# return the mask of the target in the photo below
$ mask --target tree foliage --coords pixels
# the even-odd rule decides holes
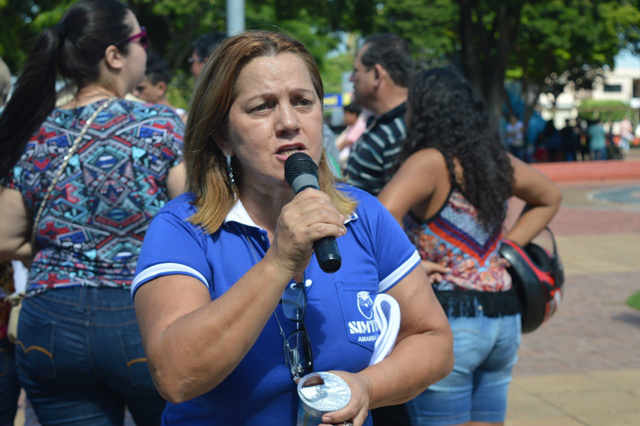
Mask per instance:
[[[615,55],[626,46],[640,55],[640,0],[540,0],[536,1],[512,0],[387,0],[379,2],[379,14],[376,18],[374,32],[393,32],[409,40],[415,51],[417,61],[422,67],[447,63],[456,65],[482,95],[497,119],[501,113],[500,107],[505,99],[503,86],[505,79],[519,81],[528,100],[526,116],[530,115],[540,93],[560,94],[567,85],[577,89],[590,89],[594,81],[602,76],[604,67],[613,68]]]
[[[583,89],[590,90],[595,82],[602,79],[605,68],[613,68],[615,55],[630,42],[626,29],[640,22],[640,12],[625,1],[557,0],[547,0],[538,5],[527,4],[523,7],[522,18],[522,26],[511,54],[509,75],[522,83],[523,93],[533,93],[525,99],[524,120],[526,124],[532,113],[540,93],[550,93],[554,102],[567,86],[578,92]]]
[[[350,43],[344,48],[345,33],[361,37],[376,33],[388,32],[397,34],[408,40],[420,68],[451,63],[459,67],[484,98],[497,117],[504,97],[504,79],[519,81],[532,100],[537,100],[537,94],[543,92],[559,94],[567,84],[577,89],[589,87],[605,68],[613,66],[613,59],[622,47],[640,55],[640,0],[425,0],[246,0],[246,28],[284,31],[305,43],[316,59],[329,89],[339,90],[342,73],[349,70],[357,43]],[[189,94],[192,85],[186,60],[191,55],[191,43],[198,35],[211,31],[224,31],[226,24],[226,0],[127,0],[128,4],[150,35],[152,49],[168,60],[177,76],[181,91]],[[43,29],[58,21],[68,6],[78,0],[0,0],[0,54],[14,73],[19,72],[34,38]]]
[[[460,46],[460,40],[456,23],[459,15],[459,9],[456,3],[450,0],[436,0],[432,1],[418,0],[396,0],[392,1],[381,1],[377,10],[373,27],[370,32],[361,32],[365,36],[375,33],[390,33],[397,34],[407,40],[415,57],[418,67],[422,68],[443,65],[455,58]]]
[[[15,73],[22,67],[32,43],[41,30],[57,22],[72,1],[68,0],[1,0],[0,5],[0,43],[0,55],[9,67],[11,71]]]
[[[246,28],[283,31],[302,41],[309,49],[318,63],[322,72],[326,75],[325,64],[329,53],[340,44],[343,29],[370,28],[375,4],[366,0],[322,0],[311,2],[296,0],[246,0]],[[125,2],[135,13],[141,25],[145,26],[150,37],[152,50],[164,57],[171,65],[180,92],[185,92],[184,97],[174,91],[169,95],[179,107],[184,105],[193,86],[186,60],[192,53],[191,43],[199,35],[212,31],[226,31],[226,2],[221,0],[129,0]],[[45,28],[58,22],[67,8],[78,0],[0,0],[0,20],[3,30],[0,34],[0,54],[13,72],[19,73],[35,37]]]
[[[586,100],[582,102],[578,108],[578,115],[581,119],[590,120],[600,119],[604,122],[611,122],[620,121],[625,118],[630,118],[633,112],[630,106],[624,102],[620,101],[602,100]]]

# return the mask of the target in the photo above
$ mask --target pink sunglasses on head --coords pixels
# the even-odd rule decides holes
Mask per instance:
[[[141,31],[138,33],[131,36],[126,39],[119,42],[116,45],[121,47],[134,41],[138,39],[141,46],[146,50],[148,49],[149,45],[149,41],[147,33],[145,27],[141,27]]]

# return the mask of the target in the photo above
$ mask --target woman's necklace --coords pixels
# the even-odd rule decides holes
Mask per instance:
[[[78,94],[75,99],[76,106],[85,106],[91,104],[100,100],[106,99],[114,97],[117,97],[117,95],[112,93],[106,92],[97,92],[86,95],[78,96]]]
[[[95,89],[91,89],[84,88],[79,90],[71,100],[62,107],[65,109],[71,109],[77,112],[79,108],[86,106],[101,100],[115,97],[119,97],[118,94],[103,87],[96,87]]]

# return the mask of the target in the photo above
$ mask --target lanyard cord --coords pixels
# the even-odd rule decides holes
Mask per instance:
[[[246,228],[243,224],[242,226],[245,237],[250,248],[256,265],[259,261],[259,259],[256,252],[252,242],[247,233]],[[289,349],[289,344],[285,333],[282,327],[277,314],[274,309],[273,314],[276,320],[279,330],[284,342],[285,350]],[[285,359],[288,365],[288,359],[285,355]],[[303,286],[304,284],[304,278],[303,280]],[[289,367],[289,365],[286,366]]]
[[[307,369],[313,370],[313,358],[310,341],[304,325],[304,310],[302,314],[296,312],[296,320],[297,326],[295,331],[287,337],[285,333],[275,309],[273,313],[283,340],[283,348],[285,365],[289,370],[295,383]],[[247,233],[246,227],[242,225],[244,233],[257,265],[259,260],[253,244]],[[306,270],[303,274],[302,283],[296,283],[295,286],[301,286],[302,295],[304,296],[304,305],[302,309],[306,309],[305,280]],[[289,340],[293,335],[296,339],[296,343],[293,349]],[[301,355],[301,343],[302,347],[303,355]],[[281,299],[281,303],[288,303],[286,302]],[[288,318],[286,311],[284,311],[286,317]],[[302,363],[303,359],[307,363]]]

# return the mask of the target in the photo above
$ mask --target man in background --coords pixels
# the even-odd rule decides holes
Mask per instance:
[[[579,148],[580,141],[580,137],[576,130],[577,126],[571,125],[571,119],[565,119],[565,126],[560,132],[562,141],[562,145],[565,157],[565,161],[577,161],[577,152]]]
[[[185,110],[181,108],[177,108],[170,104],[166,96],[170,81],[172,76],[169,65],[162,57],[152,52],[148,52],[147,57],[145,76],[143,80],[137,85],[132,94],[147,103],[162,104],[172,108],[185,123],[186,117]]]
[[[510,114],[508,123],[506,126],[505,132],[506,146],[510,153],[522,160],[526,159],[525,151],[524,128],[523,122],[514,114]]]
[[[400,37],[390,34],[382,34],[367,38],[358,52],[354,61],[353,71],[349,81],[353,82],[355,100],[361,107],[373,113],[367,123],[367,128],[360,138],[353,146],[347,164],[347,175],[349,183],[374,195],[378,194],[382,188],[391,178],[401,146],[406,136],[405,116],[409,82],[413,69],[413,62],[406,42]]]
[[[193,41],[192,45],[193,51],[191,57],[188,58],[188,61],[191,65],[191,71],[196,80],[201,73],[205,63],[208,58],[222,42],[226,38],[226,34],[222,32],[210,32],[202,35]]]

